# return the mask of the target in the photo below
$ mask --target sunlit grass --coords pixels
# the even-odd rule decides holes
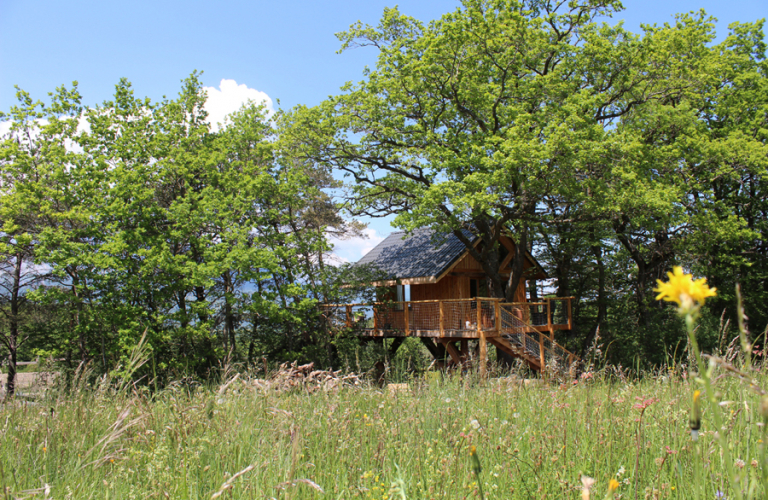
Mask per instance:
[[[34,405],[17,403],[0,407],[0,481],[10,497],[61,498],[209,498],[218,492],[221,498],[342,498],[371,499],[406,498],[479,498],[481,485],[486,499],[581,498],[582,475],[596,479],[591,498],[603,498],[612,479],[618,481],[617,498],[635,498],[635,484],[640,498],[711,498],[730,489],[710,416],[712,411],[721,411],[736,467],[743,476],[761,477],[764,465],[757,462],[764,437],[758,397],[733,376],[714,378],[723,404],[713,409],[704,404],[697,452],[690,435],[691,378],[669,369],[634,380],[599,373],[580,382],[523,384],[505,379],[481,383],[469,374],[412,379],[407,390],[392,391],[374,386],[347,387],[328,391],[300,389],[284,392],[241,376],[226,388],[175,387],[153,395],[141,392],[81,391]],[[478,474],[470,455],[472,445],[483,468]],[[760,484],[750,497],[764,498]]]

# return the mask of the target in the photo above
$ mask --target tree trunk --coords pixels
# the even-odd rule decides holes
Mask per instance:
[[[507,302],[514,302],[515,293],[523,279],[525,256],[526,258],[526,250],[528,242],[528,226],[522,223],[516,235],[518,240],[515,243],[515,252],[511,264],[511,271],[507,285],[505,297]]]
[[[6,398],[9,399],[15,395],[15,386],[17,370],[17,356],[19,331],[20,295],[21,281],[22,255],[17,254],[13,272],[13,281],[10,305],[11,311],[9,321],[9,334],[7,339],[8,357],[8,372],[6,384]]]
[[[607,306],[605,290],[605,267],[603,259],[603,248],[599,245],[593,245],[591,249],[596,260],[598,271],[598,285],[597,306],[598,310],[597,317],[593,326],[590,330],[584,342],[581,352],[582,358],[585,356],[587,351],[591,345],[602,323],[604,322],[607,315]]]
[[[231,272],[228,271],[223,274],[225,297],[225,347],[228,360],[232,358],[236,348],[235,341],[235,321],[232,304],[234,290],[231,277]]]

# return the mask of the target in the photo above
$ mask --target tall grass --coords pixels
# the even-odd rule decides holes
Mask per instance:
[[[407,386],[394,391],[367,384],[324,390],[307,386],[286,390],[243,375],[217,387],[176,385],[156,393],[114,383],[52,395],[35,405],[16,402],[0,407],[0,484],[5,498],[193,498],[281,498],[300,499],[479,498],[481,485],[486,499],[581,498],[582,476],[595,478],[593,498],[602,498],[612,478],[620,483],[615,498],[714,498],[721,493],[731,499],[733,488],[746,486],[732,484],[725,472],[729,465],[742,478],[753,478],[748,498],[765,498],[761,453],[765,436],[758,398],[745,384],[718,368],[712,380],[722,404],[704,406],[698,443],[691,442],[689,422],[693,378],[677,367],[632,379],[619,372],[599,372],[576,383],[533,382],[526,384],[514,379],[479,381],[471,375],[451,374],[412,379]],[[723,454],[712,425],[712,412],[721,412],[730,453]],[[473,445],[483,469],[479,474],[469,455]],[[766,387],[767,378],[759,374],[757,382]],[[733,463],[725,464],[723,456],[732,456]]]

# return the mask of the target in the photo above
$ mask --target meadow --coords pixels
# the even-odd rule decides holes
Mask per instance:
[[[363,379],[323,373],[311,377],[288,379],[279,373],[227,376],[221,385],[174,384],[157,392],[109,381],[49,394],[32,404],[17,399],[0,407],[0,479],[5,499],[26,498],[124,499],[155,498],[395,499],[468,498],[509,499],[582,498],[584,483],[594,479],[591,498],[684,498],[765,498],[764,421],[760,409],[760,395],[727,369],[717,366],[711,376],[720,404],[702,403],[702,425],[697,441],[692,440],[689,424],[695,382],[682,366],[632,376],[615,367],[585,374],[578,380],[528,381],[513,376],[481,380],[471,373],[433,373],[409,378],[407,383],[381,387]],[[724,450],[712,422],[713,411],[721,413],[727,446]],[[768,385],[760,367],[754,367],[757,384]],[[474,446],[482,469],[477,469],[470,453]]]

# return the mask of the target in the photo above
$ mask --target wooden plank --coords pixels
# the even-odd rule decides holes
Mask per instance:
[[[403,310],[404,316],[404,324],[405,336],[409,336],[410,332],[409,323],[409,302],[403,302],[404,306]]]
[[[440,337],[444,336],[445,325],[444,310],[444,302],[440,300],[439,305],[439,325]]]
[[[571,297],[567,297],[567,316],[568,330],[572,330],[572,320]]]
[[[460,354],[453,345],[451,341],[442,339],[439,341],[445,346],[446,350],[449,354],[454,362],[458,365],[462,363]]]
[[[347,304],[346,309],[346,327],[351,328],[352,324],[351,318],[352,314],[352,306]]]
[[[495,328],[494,332],[496,335],[500,335],[502,330],[501,313],[501,307],[500,305],[501,299],[496,300],[494,305],[495,313]]]
[[[543,335],[540,331],[538,336],[539,340],[540,359],[541,373],[544,374],[546,365],[545,358],[545,353],[543,339]]]
[[[546,301],[546,310],[545,310],[547,317],[547,328],[550,334],[550,340],[554,341],[554,331],[552,326],[551,315],[551,302],[548,298]]]
[[[497,338],[489,339],[489,342],[498,347],[503,351],[512,356],[524,360],[528,364],[530,368],[536,371],[540,371],[540,367],[535,357],[522,354],[519,350],[516,349],[505,339],[501,337]]]
[[[477,326],[479,341],[479,351],[480,377],[484,380],[487,376],[487,344],[482,323],[482,302],[480,298],[476,298],[477,310]]]

